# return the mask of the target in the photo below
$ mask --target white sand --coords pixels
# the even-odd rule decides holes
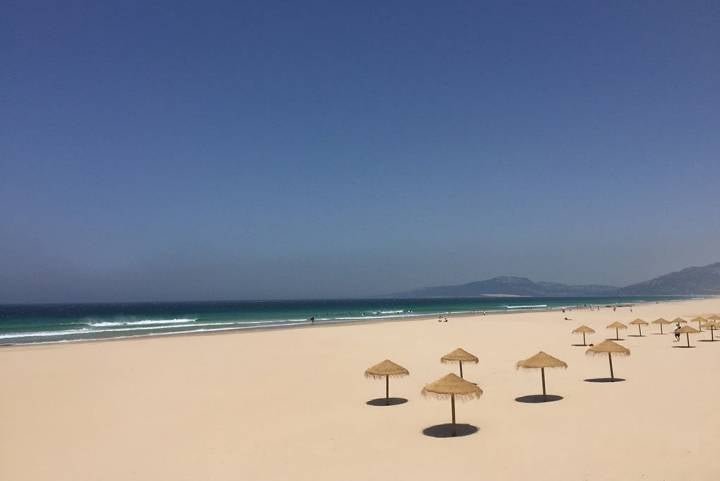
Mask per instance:
[[[583,379],[608,376],[607,358],[585,356],[585,348],[570,346],[582,338],[569,332],[583,322],[599,331],[589,339],[595,341],[614,335],[603,327],[611,322],[720,312],[720,299],[644,305],[614,312],[531,313],[451,319],[447,324],[429,320],[214,335],[201,335],[104,342],[0,348],[0,480],[94,481],[99,480],[429,480],[465,478],[493,480],[720,480],[720,384],[716,375],[720,362],[720,343],[697,342],[710,334],[690,336],[695,349],[675,349],[672,335],[650,335],[638,338],[623,336],[633,355],[614,359],[615,373],[626,382],[590,383]],[[486,391],[480,400],[457,403],[458,422],[475,424],[480,430],[467,437],[439,439],[422,435],[423,428],[450,421],[450,402],[422,398],[421,386],[457,368],[439,363],[440,356],[459,346],[479,356],[481,364],[465,366],[465,376]],[[569,369],[547,371],[548,392],[564,396],[561,401],[537,405],[515,402],[516,397],[541,392],[539,371],[516,371],[515,362],[540,350],[567,361]],[[367,406],[366,401],[384,394],[384,382],[364,379],[364,369],[388,357],[411,370],[410,377],[391,381],[391,394],[409,399],[407,404],[388,407]]]

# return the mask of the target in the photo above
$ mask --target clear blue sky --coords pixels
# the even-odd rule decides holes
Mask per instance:
[[[0,302],[284,298],[369,295],[506,274],[564,282],[631,283],[686,266],[720,261],[720,4],[716,2],[349,2],[180,2],[34,2],[3,2],[0,16]]]

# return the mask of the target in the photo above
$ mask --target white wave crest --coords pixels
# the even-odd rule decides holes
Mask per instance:
[[[177,319],[145,320],[133,321],[113,321],[91,322],[86,324],[92,327],[114,327],[135,326],[154,325],[177,324],[185,324],[197,321],[197,319],[185,318],[179,318]]]
[[[537,305],[526,305],[512,306],[506,305],[505,308],[508,309],[534,309],[547,308],[547,304],[539,304]]]
[[[270,320],[252,321],[236,321],[195,323],[196,319],[189,319],[181,320],[177,319],[170,323],[168,319],[165,324],[155,322],[150,325],[143,325],[136,323],[95,323],[94,327],[111,327],[104,329],[95,329],[85,328],[50,331],[22,332],[0,334],[0,340],[10,340],[27,338],[60,337],[79,335],[91,335],[105,333],[156,331],[160,334],[167,333],[173,329],[186,329],[180,332],[186,333],[195,331],[200,332],[219,330],[239,329],[265,326],[269,327],[290,326],[295,324],[309,322],[305,319]],[[211,329],[198,329],[202,327]]]
[[[91,329],[85,328],[79,329],[74,329],[59,331],[44,331],[32,332],[12,333],[0,334],[0,339],[11,339],[31,337],[49,337],[63,335],[83,334],[93,332]]]

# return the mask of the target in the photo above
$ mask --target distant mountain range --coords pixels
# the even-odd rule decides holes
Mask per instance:
[[[619,290],[622,295],[720,295],[720,262],[700,267],[691,267],[655,278],[651,280],[631,285]]]
[[[502,276],[480,281],[457,285],[439,286],[422,288],[406,292],[395,294],[394,297],[482,297],[505,296],[540,297],[579,297],[677,295],[720,295],[720,262],[701,267],[691,267],[643,282],[624,287],[601,285],[569,285],[553,282],[536,282],[524,277]]]

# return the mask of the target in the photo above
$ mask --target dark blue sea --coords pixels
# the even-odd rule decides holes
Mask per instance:
[[[23,305],[0,305],[0,344],[58,342],[230,330],[242,330],[264,328],[285,328],[313,324],[326,324],[391,319],[409,319],[422,316],[488,312],[486,313],[552,309],[590,305],[606,306],[676,299],[672,297],[545,298],[503,297],[498,298],[366,299],[338,300],[189,302]]]

